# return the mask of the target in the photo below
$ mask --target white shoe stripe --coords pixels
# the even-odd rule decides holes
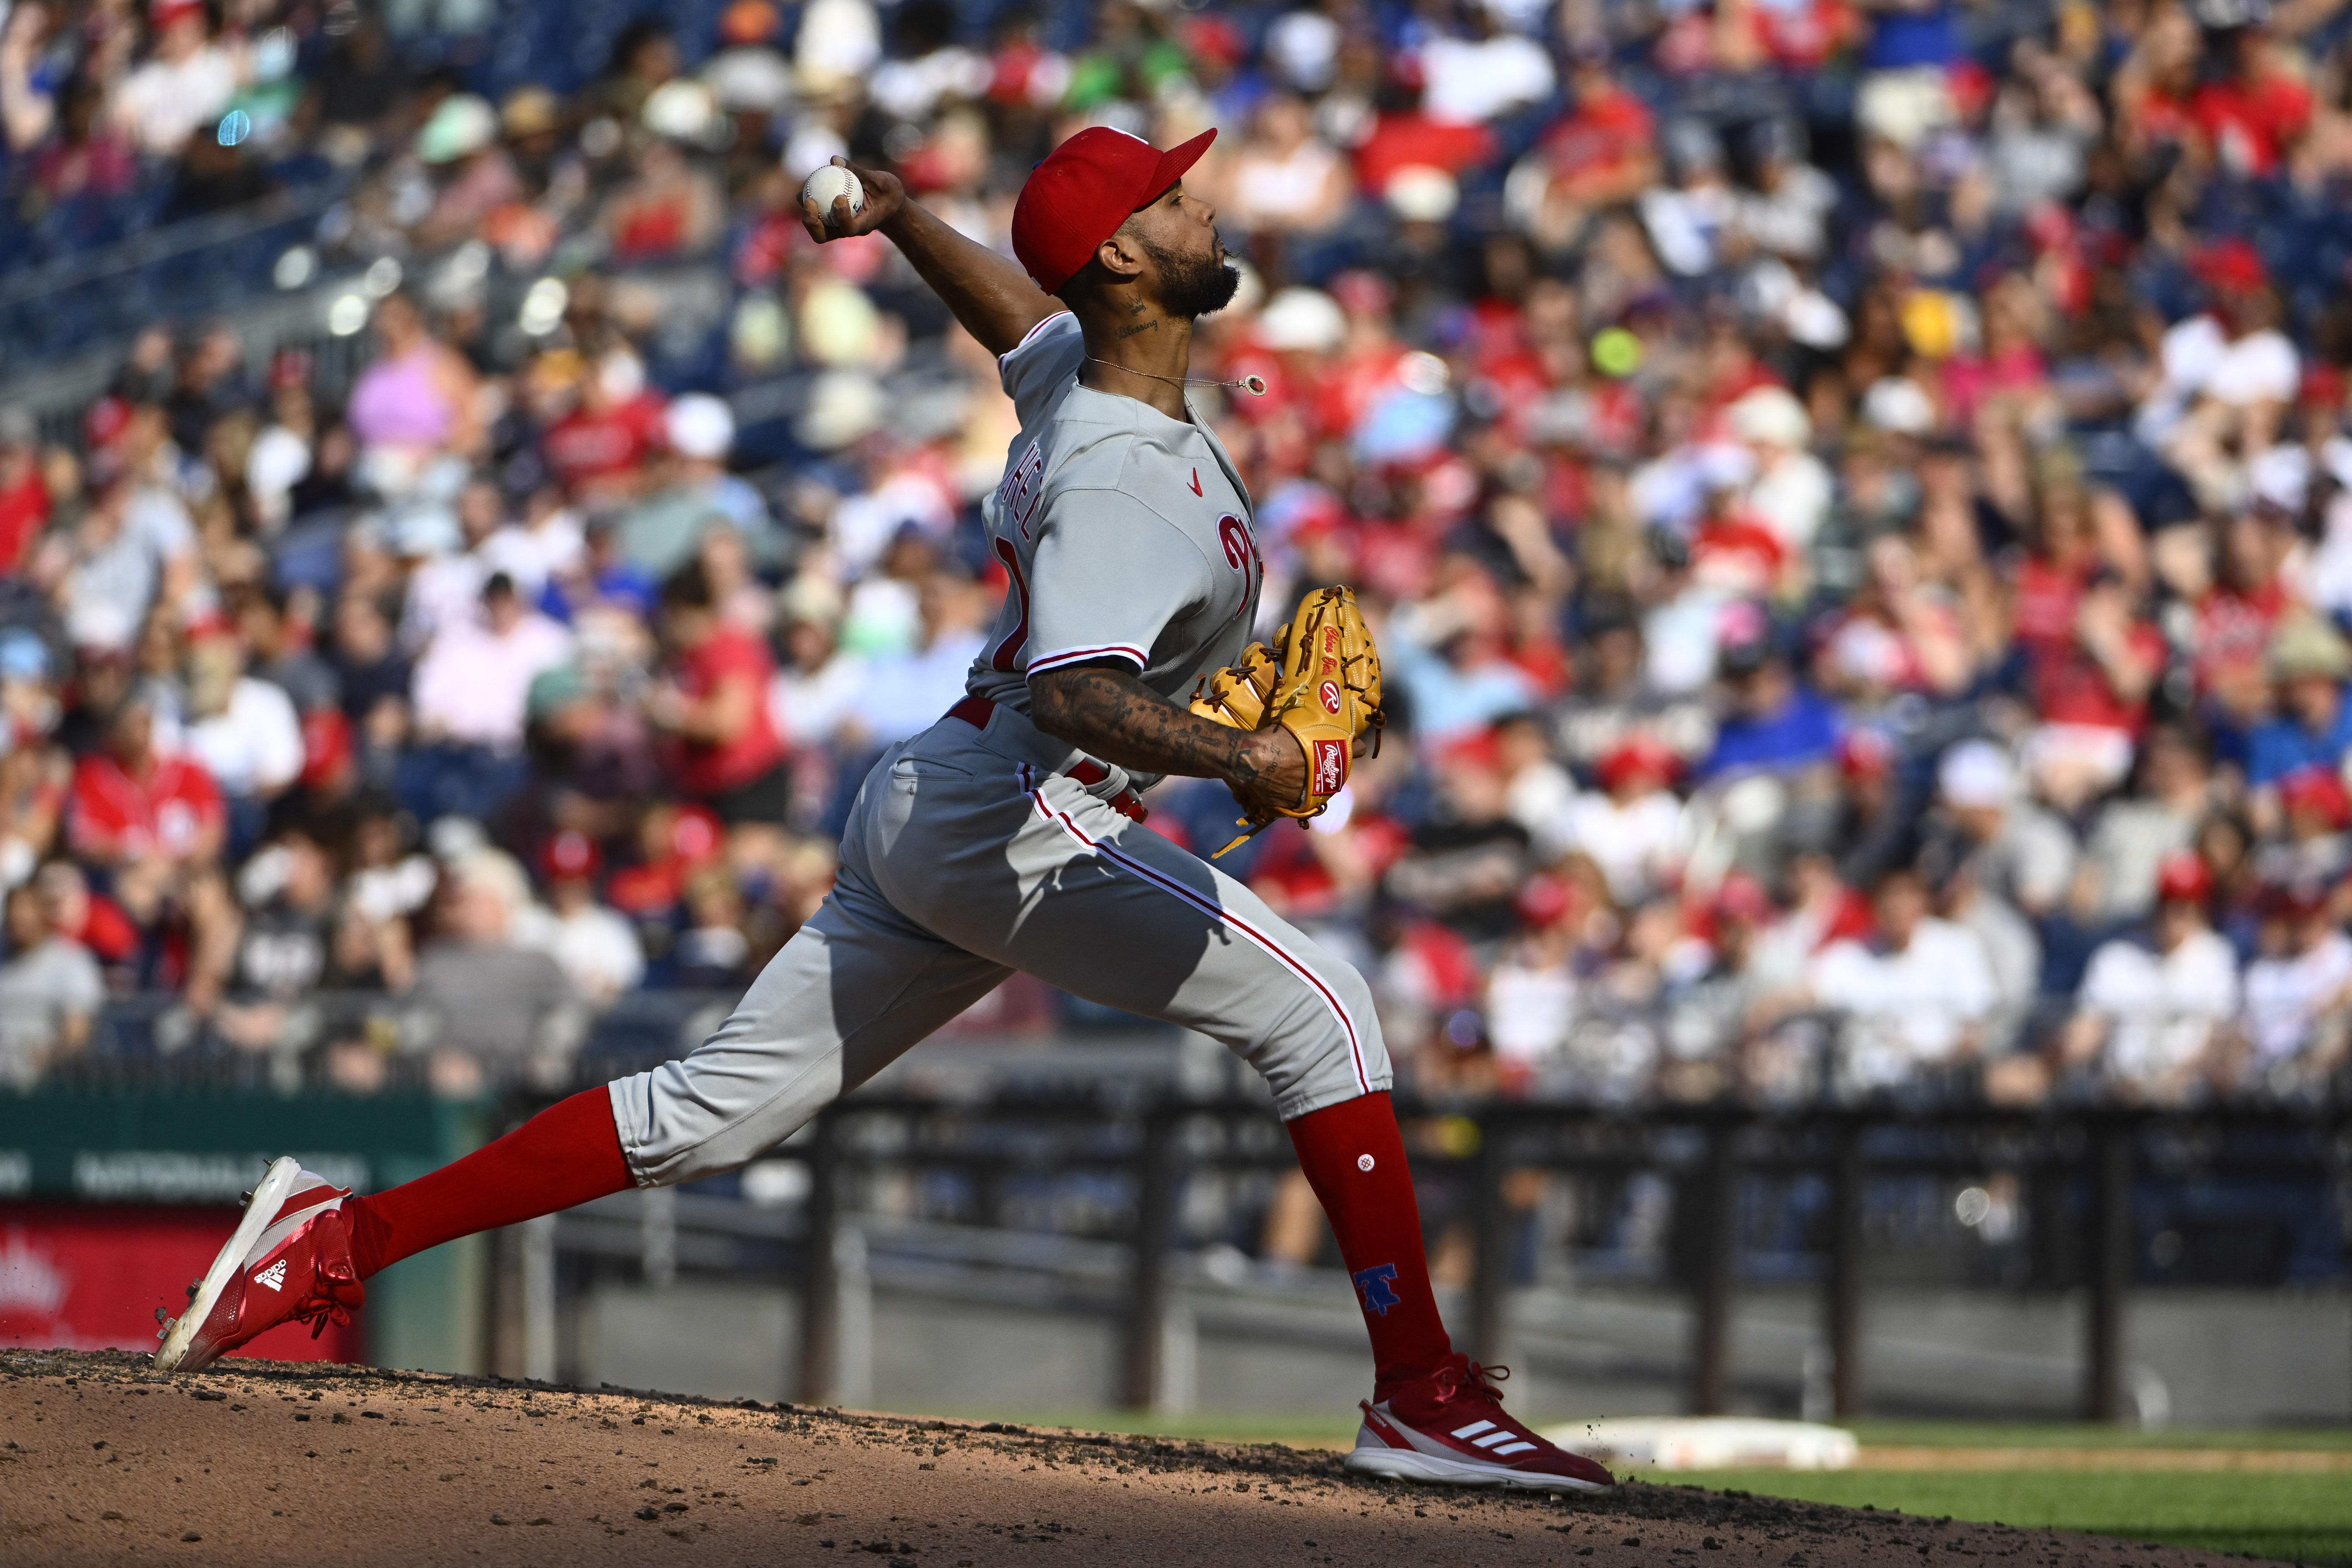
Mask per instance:
[[[1498,1444],[1512,1440],[1513,1435],[1507,1429],[1498,1429],[1475,1439],[1473,1447],[1490,1449]]]
[[[1498,1457],[1524,1451],[1533,1451],[1538,1445],[1524,1441],[1517,1441],[1496,1448],[1492,1452]]]
[[[1467,1439],[1479,1434],[1495,1428],[1495,1423],[1483,1419],[1453,1431],[1450,1435],[1457,1439]]]
[[[1105,856],[1222,924],[1236,931],[1304,980],[1318,994],[1348,1036],[1353,1070],[1361,1093],[1371,1093],[1355,1023],[1334,992],[1312,969],[1270,937],[1220,905],[1119,851],[1115,845],[1092,839],[1066,814],[1051,806],[1041,789],[1032,792],[1042,814],[1061,825],[1076,841]]]

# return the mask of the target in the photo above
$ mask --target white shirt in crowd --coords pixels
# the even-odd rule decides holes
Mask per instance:
[[[1604,792],[1580,793],[1539,844],[1541,848],[1584,853],[1593,860],[1607,882],[1613,900],[1622,906],[1639,903],[1671,879],[1687,857],[1691,845],[1687,815],[1680,800],[1669,790],[1657,789],[1622,804]]]
[[[417,666],[413,680],[413,702],[419,728],[427,736],[510,751],[519,747],[523,737],[529,686],[539,674],[564,662],[571,651],[572,633],[551,620],[536,612],[525,614],[504,636],[481,624],[456,624],[440,631]]]
[[[1573,969],[1566,963],[1531,963],[1514,952],[1497,962],[1487,978],[1485,1024],[1496,1056],[1507,1062],[1531,1063],[1552,1058],[1565,1045],[1572,1023],[1578,987]]]
[[[110,110],[145,153],[166,157],[177,154],[195,131],[215,126],[238,89],[240,71],[233,55],[217,46],[207,45],[178,62],[154,57],[131,73],[115,93]]]
[[[1549,53],[1530,38],[1504,33],[1480,40],[1447,37],[1433,38],[1421,52],[1425,78],[1423,110],[1431,120],[1457,123],[1480,123],[1550,96],[1557,79]]]
[[[2338,931],[2332,931],[2305,953],[2256,958],[2244,973],[2244,1017],[2248,1037],[2257,1061],[2265,1065],[2291,1058],[2305,1049],[2319,1018],[2352,990],[2352,940]]]
[[[625,917],[610,908],[592,902],[566,915],[535,904],[518,915],[514,933],[517,945],[546,952],[583,994],[600,1005],[638,986],[646,969],[645,958],[635,930]]]
[[[552,511],[530,526],[509,523],[492,533],[477,552],[486,581],[488,573],[505,572],[526,601],[538,599],[551,578],[572,571],[586,557],[586,539],[579,519],[568,508]]]
[[[225,711],[189,722],[183,732],[183,748],[201,762],[225,793],[236,797],[272,794],[292,783],[300,772],[306,757],[299,719],[286,690],[272,683],[247,675],[236,679]]]
[[[1848,939],[1830,945],[1813,962],[1809,977],[1811,993],[1822,1005],[1853,1014],[1846,1069],[1854,1088],[1885,1088],[1906,1081],[1916,1068],[1944,1063],[1958,1053],[1969,1028],[1984,1019],[1996,1004],[1997,988],[1979,938],[1964,927],[1933,917],[1920,919],[1906,947],[1893,953]]]
[[[2269,328],[2231,340],[2215,317],[2200,313],[2175,325],[2164,334],[2159,348],[2166,385],[2191,394],[2200,394],[2234,406],[2293,402],[2300,388],[2300,358],[2292,341],[2282,332]]]
[[[1834,487],[1828,468],[1809,451],[1779,453],[1749,486],[1747,497],[1749,507],[1790,554],[1800,554],[1809,549],[1830,512]]]
[[[815,671],[804,674],[795,670],[780,671],[772,683],[768,697],[770,716],[780,737],[794,748],[827,745],[842,726],[857,713],[857,702],[866,687],[870,660],[852,653],[836,653]]]
[[[2235,955],[2228,940],[2208,929],[2190,935],[2169,953],[2160,953],[2135,940],[2107,942],[2095,951],[2077,997],[2081,1008],[2110,1020],[2105,1062],[2110,1076],[2140,1082],[2158,1082],[2189,1063],[2207,1048],[2215,1029],[2237,1013],[2240,991]]]

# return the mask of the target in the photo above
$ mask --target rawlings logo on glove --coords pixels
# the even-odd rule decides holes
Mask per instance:
[[[1346,783],[1355,747],[1369,732],[1376,754],[1383,717],[1379,653],[1349,589],[1336,587],[1310,591],[1275,641],[1282,650],[1281,663],[1263,643],[1250,643],[1238,664],[1204,675],[1196,685],[1191,709],[1205,717],[1243,729],[1286,728],[1301,746],[1307,763],[1305,792],[1297,806],[1254,811],[1240,821],[1248,830],[1215,853],[1221,855],[1284,815],[1304,820],[1320,814]]]

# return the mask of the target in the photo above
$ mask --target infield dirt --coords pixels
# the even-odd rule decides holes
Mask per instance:
[[[1330,1453],[1039,1429],[331,1366],[236,1361],[187,1379],[163,1379],[130,1353],[0,1352],[0,1560],[14,1568],[121,1562],[358,1568],[379,1564],[856,1563],[882,1558],[893,1568],[1000,1568],[1018,1564],[1587,1564],[1710,1563],[1803,1568],[1996,1558],[2039,1568],[2189,1568],[2220,1562],[2215,1553],[1630,1482],[1607,1499],[1469,1493],[1350,1478]]]

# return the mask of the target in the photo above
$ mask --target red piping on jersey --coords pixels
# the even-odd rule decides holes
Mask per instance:
[[[1349,1041],[1352,1067],[1362,1094],[1371,1094],[1356,1027],[1340,1000],[1318,975],[1269,936],[1212,901],[1121,852],[1114,843],[1091,838],[1067,814],[1053,808],[1041,789],[1031,792],[1042,815],[1062,826],[1077,842],[1105,856],[1154,885],[1237,932],[1306,981],[1321,998],[1339,1023]]]
[[[1001,377],[1003,361],[1029,344],[1045,328],[1062,316],[1073,314],[1066,309],[1057,310],[1034,325],[1015,346],[998,358]]]
[[[1007,568],[1013,590],[1019,602],[1019,617],[1015,627],[992,653],[991,666],[997,671],[1010,673],[1016,670],[1019,654],[1028,640],[1030,615],[1030,598],[1016,549],[1005,538],[999,537],[993,543],[995,552]]]

